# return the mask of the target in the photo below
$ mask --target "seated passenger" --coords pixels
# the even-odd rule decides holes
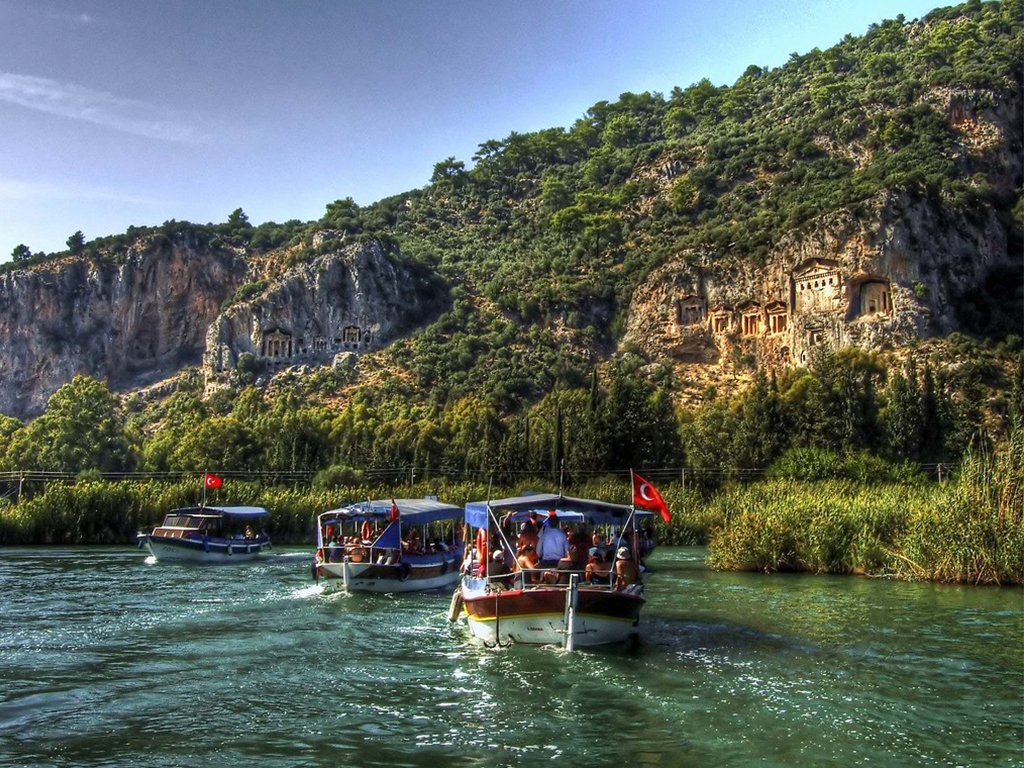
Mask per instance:
[[[488,561],[487,572],[490,584],[494,587],[505,588],[511,583],[511,575],[505,561],[505,555],[503,550],[497,549]]]
[[[408,540],[403,541],[403,550],[404,550],[410,553],[421,553],[423,549],[421,535],[418,529],[414,527],[409,530],[408,536]]]
[[[588,559],[588,536],[583,532],[573,534],[570,540],[569,555],[572,570],[584,570]]]
[[[358,538],[354,537],[353,536],[346,548],[346,552],[352,562],[361,562],[365,559],[366,551],[361,542]]]
[[[335,533],[331,537],[326,546],[326,558],[327,562],[335,562],[341,559],[343,543],[339,541],[338,537]]]
[[[520,570],[523,571],[528,583],[537,583],[539,580],[539,575],[536,571],[539,565],[535,549],[532,545],[525,545],[517,558],[517,563]]]
[[[605,560],[603,552],[599,547],[591,547],[588,552],[588,558],[585,567],[585,583],[599,583],[607,585],[610,572],[610,564]]]
[[[635,584],[640,584],[639,571],[635,562],[632,559],[628,547],[620,547],[616,554],[616,561],[614,566],[615,574],[615,590],[622,591]]]

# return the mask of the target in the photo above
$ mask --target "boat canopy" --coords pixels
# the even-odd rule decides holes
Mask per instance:
[[[392,503],[398,507],[401,522],[410,525],[420,525],[437,521],[457,519],[462,516],[464,510],[460,507],[431,499],[385,499],[363,501],[323,513],[319,517],[321,526],[345,522],[366,520],[390,523]]]
[[[221,506],[199,505],[195,506],[175,509],[168,514],[175,515],[186,515],[194,517],[205,517],[218,518],[223,516],[246,517],[261,517],[269,514],[265,508],[257,506]]]
[[[488,509],[493,510],[499,517],[511,512],[514,520],[526,519],[532,511],[544,520],[551,509],[555,510],[559,518],[572,522],[585,522],[589,524],[600,524],[623,525],[632,514],[637,518],[648,518],[653,513],[628,506],[597,500],[577,498],[547,493],[539,493],[497,500],[470,502],[465,506],[465,521],[475,528],[488,527]]]

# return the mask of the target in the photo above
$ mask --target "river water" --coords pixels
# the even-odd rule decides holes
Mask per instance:
[[[258,564],[200,567],[146,562],[143,552],[129,548],[0,549],[0,766],[439,766],[454,759],[461,766],[656,766],[1024,766],[1024,592],[1017,588],[974,588],[851,578],[713,573],[704,568],[702,549],[662,548],[652,557],[639,645],[577,652],[519,647],[489,651],[471,642],[464,626],[446,621],[449,595],[366,596],[324,595],[310,581],[308,551],[289,550]]]

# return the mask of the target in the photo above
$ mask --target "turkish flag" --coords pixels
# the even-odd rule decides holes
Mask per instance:
[[[205,487],[209,489],[217,489],[221,487],[223,483],[223,478],[207,473],[205,476]]]
[[[400,514],[399,509],[394,499],[393,498],[390,510],[390,520],[395,521],[399,519]]]
[[[666,504],[661,495],[653,485],[640,476],[633,473],[633,506],[658,511],[665,523],[670,522],[670,514]]]

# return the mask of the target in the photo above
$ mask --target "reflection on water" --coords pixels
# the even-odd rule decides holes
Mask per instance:
[[[390,596],[326,594],[309,579],[309,552],[294,551],[256,564],[213,567],[144,563],[143,553],[132,549],[0,550],[0,764],[97,766],[302,765],[432,766],[441,758],[472,766],[525,766],[548,760],[587,766],[790,765],[1024,765],[1021,696],[1023,611],[1021,590],[922,585],[853,578],[713,573],[704,569],[701,549],[662,549],[653,559],[639,645],[568,653],[552,648],[485,649],[470,640],[466,628],[446,622],[449,594]]]

